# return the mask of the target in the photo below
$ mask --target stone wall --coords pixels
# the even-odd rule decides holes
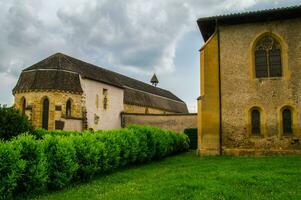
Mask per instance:
[[[177,131],[182,131],[187,128],[196,128],[197,126],[197,115],[196,113],[188,114],[142,114],[126,113],[122,113],[121,118],[122,116],[122,127],[126,127],[130,124],[140,124],[145,125],[156,126],[165,129]]]
[[[301,145],[299,141],[301,138],[301,102],[301,39],[301,19],[294,19],[262,23],[244,24],[220,27],[221,90],[222,98],[222,146],[225,153],[230,154],[238,154],[239,150],[246,152],[251,152],[255,150],[258,152],[285,152],[301,150]],[[281,45],[282,51],[282,57],[283,77],[275,78],[263,78],[259,79],[254,77],[254,64],[253,49],[255,41],[264,34],[270,35],[277,39]],[[291,107],[293,114],[293,134],[290,136],[283,136],[282,131],[281,109],[285,107]],[[260,136],[253,136],[250,132],[250,108],[257,107],[261,109],[261,116],[262,132]]]
[[[66,118],[66,102],[70,99],[72,103],[71,106],[71,117],[75,119],[82,119],[82,96],[79,94],[75,94],[57,91],[46,91],[42,92],[38,91],[33,91],[29,92],[17,93],[14,95],[15,99],[15,108],[22,110],[22,104],[24,97],[26,101],[26,114],[36,128],[42,128],[42,114],[43,108],[42,103],[45,98],[48,98],[49,102],[49,114],[48,129],[52,130],[55,129],[55,121],[61,121]],[[73,127],[74,130],[77,127]]]
[[[219,79],[218,56],[218,35],[219,34],[215,33],[206,43],[200,51],[201,69],[201,95],[198,100],[198,143],[199,147],[198,148],[201,155],[220,155],[220,117],[219,84]]]
[[[149,114],[170,114],[172,113],[167,111],[154,108],[147,107],[143,106],[139,106],[135,105],[124,104],[124,112],[127,113],[132,113]]]

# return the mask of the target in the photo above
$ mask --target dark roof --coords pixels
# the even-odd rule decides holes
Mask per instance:
[[[159,83],[158,79],[155,73],[152,77],[150,82],[153,83],[157,83],[155,84]]]
[[[138,91],[128,88],[126,88],[124,92],[124,101],[126,104],[130,104],[142,106],[146,106],[154,108],[162,109],[162,108],[167,111],[175,112],[180,113],[188,113],[187,107],[184,103],[157,96],[153,95],[150,95],[146,93],[142,93]]]
[[[180,111],[177,109],[172,111],[177,112],[188,111],[185,103],[171,92],[151,85],[143,82],[120,74],[94,65],[61,53],[57,53],[23,70],[18,82],[13,91],[14,93],[18,91],[40,89],[55,89],[73,92],[82,92],[79,80],[79,75],[83,78],[85,78],[101,82],[121,88],[132,88],[141,95],[141,102],[137,102],[137,98],[127,98],[123,99],[128,103],[135,104],[140,104],[142,105],[148,102],[147,106],[156,105],[153,107],[164,109],[163,104],[158,105],[154,102],[143,100],[142,96],[148,95],[149,96],[157,96],[157,98],[167,99],[171,102],[182,104],[185,108]],[[59,77],[63,80],[70,80],[70,82],[59,81]],[[126,94],[125,94],[125,96],[131,96]],[[136,99],[132,101],[129,99]],[[172,107],[176,109],[176,106]],[[170,109],[171,107],[165,108]],[[151,99],[155,98],[149,97]]]
[[[296,18],[301,17],[301,5],[296,6],[271,9],[256,11],[240,13],[236,13],[209,17],[199,18],[197,21],[200,30],[205,41],[207,41],[214,32],[215,30],[216,22],[220,25],[230,25],[246,23],[251,23],[268,21],[281,20]]]
[[[43,70],[37,70],[35,71],[30,71],[26,72],[26,71],[22,72],[18,81],[17,84],[13,90],[13,93],[18,92],[24,91],[39,90],[58,90],[71,92],[76,93],[82,93],[83,91],[81,87],[79,75],[75,73],[65,72],[66,71],[53,70],[49,71]]]

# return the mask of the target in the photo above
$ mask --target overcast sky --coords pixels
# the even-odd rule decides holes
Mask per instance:
[[[229,13],[296,5],[301,4],[301,0],[46,0],[0,0],[0,104],[12,105],[13,99],[11,92],[16,83],[21,70],[55,53],[60,52],[146,82],[150,80],[151,76],[155,71],[160,82],[158,86],[171,91],[185,101],[191,111],[196,111],[196,99],[199,94],[199,57],[198,50],[203,44],[203,40],[196,23],[197,18],[201,17]]]

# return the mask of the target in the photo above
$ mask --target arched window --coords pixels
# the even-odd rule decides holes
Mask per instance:
[[[259,40],[256,44],[254,53],[255,55],[255,72],[256,78],[271,77],[281,77],[282,75],[282,69],[281,50],[281,46],[277,40],[272,37],[272,36],[268,35]]]
[[[66,117],[71,117],[71,101],[69,98],[68,101],[66,103]]]
[[[282,111],[282,113],[283,133],[284,135],[288,135],[293,133],[292,126],[292,113],[290,109],[287,108]]]
[[[22,105],[22,109],[21,112],[22,110],[22,115],[25,115],[26,105],[26,100],[24,96],[21,101]]]
[[[42,106],[42,128],[46,129],[47,131],[48,129],[49,113],[49,101],[47,97],[42,101],[43,108]]]
[[[251,133],[255,135],[260,135],[261,131],[260,126],[260,111],[257,109],[253,109],[251,112]]]

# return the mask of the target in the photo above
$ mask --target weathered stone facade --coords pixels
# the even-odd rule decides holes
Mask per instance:
[[[282,9],[276,10],[233,15],[229,17],[222,16],[200,19],[198,22],[206,43],[200,51],[201,59],[201,95],[198,101],[199,155],[216,155],[225,154],[230,155],[261,154],[281,154],[294,153],[301,154],[301,101],[301,39],[301,22],[300,7],[285,10],[285,16]],[[267,36],[273,38],[280,46],[280,52],[282,75],[278,77],[263,77],[259,78],[255,76],[255,47],[258,41]],[[251,113],[254,108],[260,112],[260,134],[253,134],[252,129],[252,118]],[[291,113],[291,126],[292,132],[288,134],[283,134],[283,112],[287,108]]]
[[[300,19],[276,21],[265,23],[242,24],[238,25],[220,27],[220,55],[221,79],[222,119],[222,133],[223,149],[229,151],[236,148],[243,149],[265,150],[270,149],[276,150],[301,149],[301,145],[299,141],[301,135],[300,113],[301,105],[300,101],[301,93],[301,42],[300,38],[301,26],[301,17]],[[279,40],[282,48],[282,60],[283,76],[271,78],[255,78],[252,74],[254,69],[253,54],[254,43],[261,37],[266,34],[270,35]],[[253,136],[250,132],[250,117],[249,110],[254,107],[258,107],[262,109],[262,120],[263,130],[261,136]],[[291,107],[293,114],[293,135],[283,137],[281,126],[282,123],[280,110],[285,107]]]
[[[65,92],[55,91],[29,91],[27,92],[17,93],[13,96],[15,96],[15,108],[22,110],[23,101],[25,98],[26,104],[26,110],[25,112],[28,117],[36,128],[42,128],[42,113],[43,107],[42,101],[47,97],[49,101],[49,115],[48,128],[51,130],[55,129],[55,121],[68,121],[69,125],[68,130],[79,130],[83,129],[77,124],[81,124],[83,115],[82,112],[82,94],[74,94]],[[66,102],[70,99],[72,103],[71,106],[71,116],[67,117],[66,114]],[[69,119],[73,121],[74,122],[70,122]],[[70,128],[70,124],[71,123],[71,127]]]

